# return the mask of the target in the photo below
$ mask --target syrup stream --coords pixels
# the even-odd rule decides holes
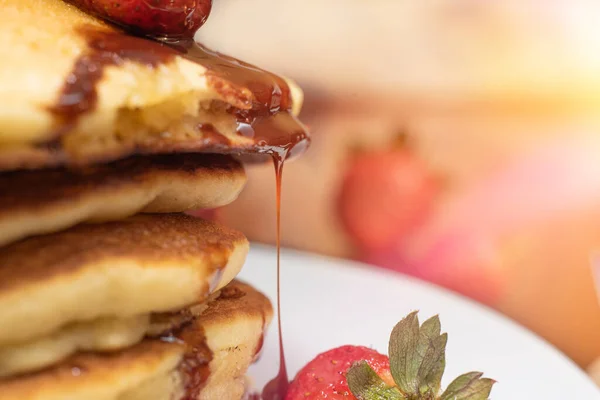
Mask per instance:
[[[278,375],[268,383],[263,390],[262,395],[262,400],[283,400],[287,392],[289,381],[285,359],[281,318],[281,279],[280,256],[281,245],[280,244],[281,218],[281,191],[283,167],[288,154],[288,149],[273,153],[272,157],[274,165],[276,182],[276,238],[277,260],[277,309],[279,342],[279,355],[280,361]]]

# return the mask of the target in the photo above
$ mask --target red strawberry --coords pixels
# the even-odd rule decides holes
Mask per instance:
[[[343,346],[321,354],[303,368],[289,387],[286,400],[383,400],[489,400],[489,395],[495,382],[491,379],[483,377],[482,372],[469,372],[458,377],[442,392],[441,384],[446,363],[445,353],[448,335],[441,332],[441,324],[438,316],[432,317],[420,324],[417,312],[412,312],[398,323],[391,331],[389,345],[389,358],[365,347],[351,346]]]
[[[194,33],[204,24],[210,13],[212,5],[212,0],[68,0],[85,11],[89,12],[109,21],[146,35],[162,37],[193,37]]]
[[[384,381],[393,383],[389,370],[389,361],[388,357],[366,347],[346,345],[326,352],[319,355],[305,366],[297,375],[289,387],[286,400],[296,400],[327,399],[331,400],[342,399],[347,400],[356,399],[351,393],[346,380],[346,372],[356,362],[365,360]]]
[[[342,221],[352,239],[362,252],[376,252],[388,249],[408,235],[426,219],[432,206],[437,193],[437,185],[424,164],[405,148],[393,148],[359,154],[353,159],[343,178],[339,200],[339,210]]]

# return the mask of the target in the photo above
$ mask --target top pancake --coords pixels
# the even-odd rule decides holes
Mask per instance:
[[[241,113],[252,126],[258,91],[247,88],[262,79],[272,82],[271,105],[264,116],[285,128],[275,135],[279,145],[305,139],[306,132],[290,113],[298,111],[301,94],[293,84],[289,94],[285,80],[229,60],[235,66],[225,68],[207,58],[191,61],[187,50],[132,36],[97,19],[60,0],[0,0],[0,31],[3,41],[0,51],[0,102],[4,105],[0,110],[0,169],[34,168],[62,164],[81,164],[116,159],[129,154],[181,151],[239,152],[265,150],[271,143],[259,134],[238,134]],[[247,86],[233,81],[234,70],[245,68],[252,72]],[[279,102],[289,104],[289,109],[279,108]]]

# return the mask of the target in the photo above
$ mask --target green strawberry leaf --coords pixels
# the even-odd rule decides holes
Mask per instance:
[[[419,393],[430,393],[436,395],[440,392],[442,378],[445,368],[445,353],[447,341],[447,333],[440,334],[441,328],[440,321],[438,316],[434,316],[423,323],[420,330],[420,337],[417,352],[423,355],[420,367],[419,368],[417,377],[419,384]]]
[[[393,329],[390,337],[389,348],[390,370],[394,380],[402,392],[409,394],[413,394],[417,392],[418,388],[416,384],[417,368],[413,367],[416,363],[415,359],[417,356],[415,350],[417,346],[419,334],[419,324],[417,312],[413,312],[400,321]]]
[[[417,398],[421,397],[430,398],[437,396],[441,386],[441,380],[445,367],[445,349],[447,341],[447,334],[440,334],[441,329],[439,317],[434,316],[419,326],[418,312],[413,312],[398,323],[394,328],[391,334],[389,346],[390,370],[393,377],[400,390],[410,398]]]
[[[366,361],[362,361],[353,365],[348,371],[346,375],[349,388],[357,400],[404,400],[406,399],[397,388],[388,386],[369,365]]]
[[[441,382],[445,367],[445,353],[447,341],[447,333],[441,333],[441,327],[439,317],[435,316],[429,319],[420,326],[417,312],[413,312],[399,322],[393,329],[390,337],[389,350],[390,371],[397,387],[389,387],[364,360],[355,364],[347,371],[347,380],[350,390],[358,400],[488,400],[495,381],[487,378],[482,378],[483,374],[478,372],[472,372],[462,375],[455,379],[441,395]]]
[[[469,372],[458,377],[449,385],[440,398],[440,400],[488,400],[492,387],[495,382],[494,380],[487,378],[482,378],[483,374],[479,372]]]

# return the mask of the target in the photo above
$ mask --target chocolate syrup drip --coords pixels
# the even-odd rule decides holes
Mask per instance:
[[[104,75],[105,68],[109,66],[120,66],[126,61],[133,61],[151,67],[155,67],[172,59],[176,54],[168,47],[135,36],[127,35],[117,31],[100,30],[92,27],[82,27],[79,31],[87,39],[87,50],[75,63],[63,86],[62,91],[55,105],[49,110],[59,118],[62,124],[70,125],[80,116],[95,109],[98,101],[97,86]]]
[[[270,116],[282,112],[290,112],[292,105],[292,99],[290,90],[285,80],[273,74],[231,57],[209,49],[200,44],[188,39],[165,41],[179,49],[184,57],[202,65],[218,77],[237,86],[249,90],[253,96],[249,109],[235,109],[230,111],[237,117],[238,121],[250,124],[257,118]]]
[[[210,375],[209,365],[213,358],[213,354],[206,342],[206,337],[202,329],[191,329],[188,325],[185,329],[179,329],[179,331],[166,333],[161,339],[165,341],[182,343],[185,347],[185,352],[183,358],[178,367],[178,369],[183,379],[184,394],[180,400],[195,400],[199,398],[200,393],[204,386]]]
[[[273,161],[275,169],[276,183],[276,237],[277,259],[277,310],[279,338],[279,353],[280,358],[279,369],[277,376],[267,384],[263,390],[262,395],[263,400],[282,400],[285,398],[289,384],[289,380],[287,370],[283,340],[283,335],[281,319],[281,288],[280,247],[281,205],[281,194],[282,176],[284,163],[287,157],[287,152],[282,153],[273,153]]]
[[[212,359],[212,353],[204,341],[200,347],[193,346],[186,340],[186,346],[188,349],[185,354],[179,368],[184,380],[184,395],[180,400],[197,400],[204,385],[210,376],[209,364]]]
[[[49,109],[56,117],[59,124],[56,130],[58,137],[70,130],[81,116],[92,111],[97,107],[98,99],[97,87],[103,76],[106,67],[123,65],[127,60],[152,68],[167,63],[177,55],[208,68],[207,77],[209,85],[223,97],[228,99],[236,106],[228,105],[226,111],[235,116],[238,125],[237,134],[253,139],[254,144],[247,151],[268,154],[285,152],[290,156],[300,153],[307,147],[309,140],[306,130],[291,113],[292,98],[289,86],[282,78],[253,66],[209,49],[190,39],[165,39],[161,41],[132,35],[122,31],[102,29],[85,25],[78,30],[87,41],[88,48],[75,63],[64,84],[56,104]],[[203,132],[209,149],[227,151],[228,140],[212,126],[198,126]]]

